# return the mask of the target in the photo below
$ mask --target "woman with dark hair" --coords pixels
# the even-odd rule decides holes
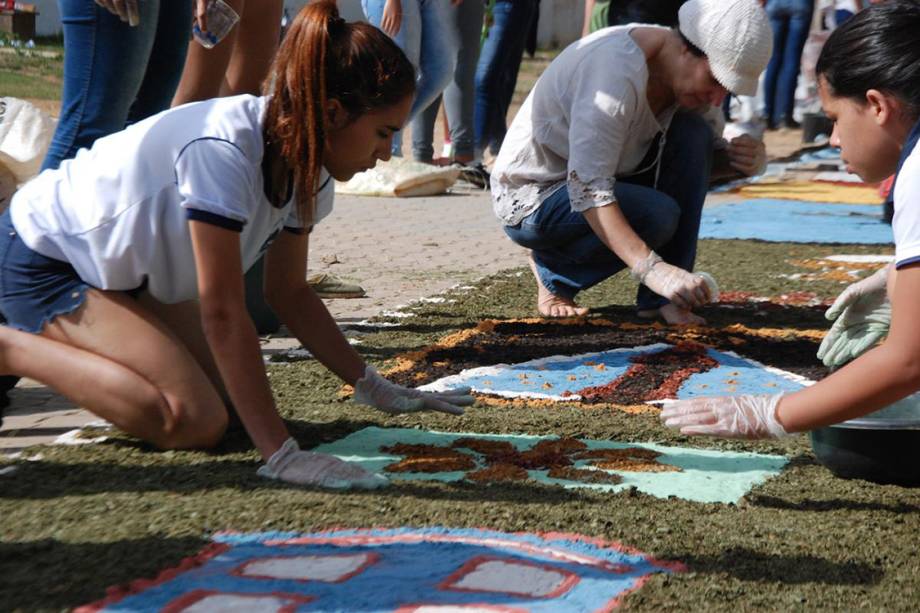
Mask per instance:
[[[531,266],[537,285],[537,308],[543,316],[561,317],[585,314],[586,310],[575,303],[575,295],[627,267],[640,286],[636,300],[640,315],[677,324],[703,322],[690,310],[713,297],[704,279],[693,273],[701,211],[708,189],[713,133],[695,110],[720,104],[728,91],[751,95],[770,54],[770,34],[766,16],[756,0],[691,0],[680,8],[678,29],[641,24],[603,29],[569,46],[547,67],[515,118],[499,154],[492,175],[493,207],[507,234],[516,244],[531,250]],[[753,158],[734,160],[741,169],[754,164]]]
[[[1,372],[28,376],[49,385],[126,432],[162,448],[211,447],[222,438],[232,407],[266,462],[258,474],[295,483],[337,488],[386,485],[386,479],[330,456],[301,451],[278,414],[264,369],[258,338],[245,308],[242,275],[266,250],[265,294],[272,308],[316,358],[355,389],[355,400],[390,413],[435,409],[457,414],[468,397],[441,397],[403,388],[385,381],[351,348],[321,301],[305,282],[309,231],[332,211],[333,179],[344,180],[390,156],[391,139],[405,121],[414,91],[414,71],[402,52],[382,32],[367,24],[343,22],[332,1],[307,4],[294,21],[276,58],[267,96],[242,95],[186,105],[157,115],[96,142],[56,170],[45,172],[19,190],[0,222],[0,309],[10,324],[0,329]]]
[[[787,394],[706,398],[671,403],[661,414],[667,425],[687,433],[751,439],[776,437],[826,426],[870,413],[920,390],[920,324],[915,313],[920,297],[920,80],[920,4],[914,0],[889,0],[861,11],[832,33],[825,44],[816,69],[823,110],[835,122],[830,144],[839,147],[849,170],[868,182],[877,182],[897,172],[893,190],[895,210],[893,222],[896,250],[894,263],[845,289],[826,313],[834,323],[817,353],[827,366],[838,370],[827,378],[799,392]]]

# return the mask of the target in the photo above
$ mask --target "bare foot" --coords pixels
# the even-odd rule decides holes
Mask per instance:
[[[641,310],[637,313],[639,317],[650,319],[654,319],[660,317],[667,323],[673,325],[706,325],[706,320],[702,317],[695,314],[691,311],[681,308],[669,303],[657,309],[647,310]]]
[[[531,257],[529,263],[538,287],[537,306],[539,313],[545,317],[557,318],[574,317],[582,316],[588,313],[589,309],[585,307],[579,307],[573,300],[556,295],[550,292],[542,283],[537,272],[535,263]]]

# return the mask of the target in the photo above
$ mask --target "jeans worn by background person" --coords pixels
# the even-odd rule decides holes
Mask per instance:
[[[482,152],[488,147],[493,154],[497,154],[507,130],[507,115],[512,99],[530,25],[537,13],[538,3],[534,0],[496,0],[492,10],[493,21],[481,51],[476,73],[475,129],[476,147]]]
[[[708,187],[712,158],[712,131],[700,115],[680,111],[675,116],[668,131],[658,173],[657,189],[654,189],[656,168],[645,169],[638,174],[618,179],[614,187],[618,205],[634,231],[668,263],[692,272],[695,260],[701,214]],[[568,191],[564,186],[544,201],[538,209],[516,226],[504,228],[506,233],[515,243],[531,250],[540,280],[551,293],[564,298],[574,298],[578,292],[593,286],[625,268],[625,264],[595,234],[582,213],[571,210]],[[636,294],[638,310],[658,309],[668,301],[641,284]],[[646,159],[654,161],[654,151]]]
[[[453,158],[473,159],[475,137],[473,124],[475,95],[475,78],[480,48],[480,42],[485,4],[479,0],[465,0],[451,10],[459,41],[456,66],[452,80],[442,94],[449,127]],[[416,161],[429,162],[434,158],[433,140],[434,129],[440,102],[440,97],[417,115],[411,124],[413,156]]]
[[[608,13],[608,25],[612,26],[636,23],[656,24],[673,27],[678,25],[678,12],[680,7],[687,0],[612,0]]]
[[[814,6],[813,0],[767,0],[766,8],[773,32],[773,52],[764,76],[764,115],[769,127],[776,127],[781,121],[792,127],[796,127],[793,120],[794,100],[800,69],[803,49],[810,30]]]
[[[458,42],[449,0],[401,0],[402,18],[399,31],[393,40],[404,52],[417,71],[417,85],[415,97],[409,116],[410,120],[427,107],[440,95],[452,79],[457,59]],[[361,5],[366,17],[371,24],[380,27],[386,0],[362,0]],[[401,156],[401,133],[395,133],[393,141],[393,155]]]
[[[62,160],[73,157],[78,149],[91,146],[96,139],[121,130],[127,125],[169,108],[175,90],[181,77],[190,35],[192,17],[191,0],[144,0],[138,3],[140,23],[134,28],[91,0],[58,0],[64,35],[64,79],[59,122],[42,168],[57,168]]]

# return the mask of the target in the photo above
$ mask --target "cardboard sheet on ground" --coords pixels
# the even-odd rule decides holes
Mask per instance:
[[[722,239],[752,239],[775,242],[818,243],[885,244],[894,242],[891,227],[882,222],[882,207],[878,205],[851,205],[767,199],[758,199],[703,208],[699,238]]]
[[[579,390],[605,385],[623,376],[638,357],[663,351],[674,345],[659,343],[653,345],[570,356],[554,356],[511,365],[502,364],[465,370],[458,374],[440,379],[421,387],[427,390],[440,391],[468,385],[475,391],[511,398],[521,397],[563,401],[576,401],[580,399]],[[772,368],[729,352],[706,349],[706,354],[717,362],[718,366],[705,372],[694,373],[682,381],[676,395],[677,400],[697,397],[789,392],[798,390],[812,382],[795,374]]]
[[[460,171],[451,167],[439,167],[394,157],[387,161],[378,162],[375,168],[357,174],[346,183],[335,183],[335,193],[362,196],[399,197],[431,196],[443,193],[457,181]]]
[[[633,471],[603,470],[623,478],[619,484],[591,483],[549,477],[546,470],[529,470],[528,478],[538,483],[559,485],[567,489],[584,488],[607,492],[615,492],[632,487],[650,495],[663,498],[674,496],[693,501],[734,503],[755,486],[778,474],[788,461],[784,456],[728,452],[647,444],[632,444],[592,440],[581,440],[589,450],[614,449],[644,449],[654,453],[656,462],[669,470],[653,471]],[[469,471],[454,471],[431,473],[392,473],[384,470],[388,466],[404,458],[380,449],[398,444],[409,445],[433,445],[449,447],[459,439],[472,438],[509,443],[521,451],[528,451],[541,441],[555,439],[551,437],[460,433],[368,427],[337,441],[317,447],[314,451],[336,455],[344,460],[358,463],[369,470],[382,472],[394,480],[433,480],[451,482],[464,480],[474,470],[486,466],[485,458],[473,452],[477,466]],[[572,467],[593,470],[589,461],[575,459],[576,454],[571,454]]]
[[[659,561],[614,542],[574,534],[556,533],[509,533],[477,529],[418,528],[340,530],[305,534],[289,533],[217,534],[214,545],[176,569],[165,571],[157,580],[137,584],[137,589],[114,593],[104,601],[76,611],[160,611],[194,613],[238,611],[282,612],[305,611],[348,611],[400,613],[470,613],[505,612],[562,613],[588,611],[608,611],[616,607],[624,595],[640,587],[652,573],[684,571],[681,563]]]
[[[845,185],[824,181],[787,181],[771,182],[762,181],[742,186],[737,190],[740,196],[748,198],[780,199],[839,204],[881,204],[882,200],[876,187],[864,185]]]

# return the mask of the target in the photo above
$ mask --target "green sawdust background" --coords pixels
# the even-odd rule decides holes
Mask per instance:
[[[759,443],[690,439],[663,429],[654,417],[566,407],[520,409],[473,407],[461,418],[437,415],[390,418],[336,399],[340,383],[311,360],[269,367],[278,402],[295,436],[307,447],[334,440],[369,425],[480,432],[550,434],[632,442],[645,441],[786,454],[793,460],[782,475],[756,488],[736,506],[658,499],[633,491],[610,495],[534,485],[400,483],[375,493],[334,493],[288,487],[256,477],[257,457],[242,434],[230,435],[222,448],[212,453],[158,452],[122,436],[96,446],[41,448],[42,461],[19,463],[18,473],[0,478],[0,610],[62,609],[104,597],[106,586],[153,575],[201,549],[214,531],[315,530],[333,527],[418,526],[482,527],[511,531],[569,531],[622,542],[660,558],[685,561],[690,573],[656,577],[625,601],[626,607],[645,611],[672,607],[695,610],[851,608],[915,610],[920,598],[920,560],[916,554],[920,514],[920,490],[835,479],[814,460],[806,437]],[[377,364],[487,319],[533,316],[533,285],[529,275],[510,273],[485,279],[475,290],[450,294],[448,303],[419,305],[399,326],[368,334],[357,348]],[[844,253],[878,253],[878,248],[774,244],[733,241],[703,241],[697,268],[713,272],[724,288],[773,295],[796,289],[813,291],[832,299],[844,285],[829,282],[807,284],[777,277],[801,271],[786,261]],[[586,305],[631,305],[636,286],[621,275],[582,296]],[[802,310],[802,318],[783,317],[789,327],[815,327],[814,310]],[[622,307],[598,309],[603,314],[630,317]]]

